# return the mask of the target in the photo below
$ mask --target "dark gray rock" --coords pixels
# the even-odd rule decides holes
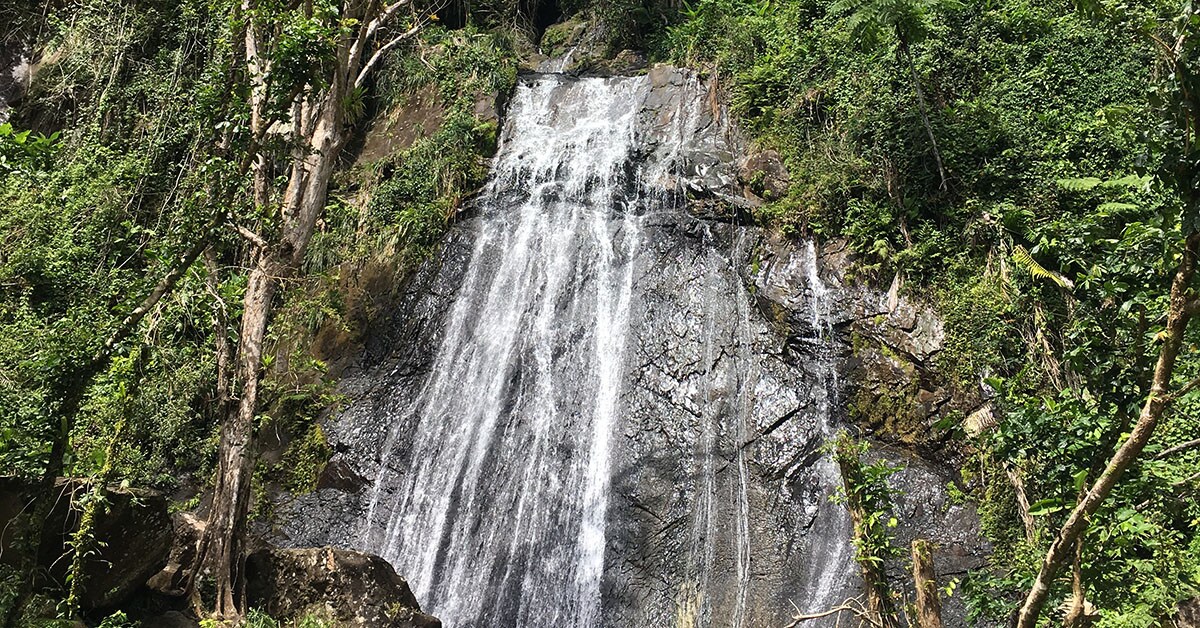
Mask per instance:
[[[246,561],[246,591],[249,607],[262,609],[275,618],[286,621],[297,619],[308,613],[331,617],[342,626],[361,626],[375,628],[440,628],[440,621],[423,613],[407,584],[388,563],[379,557],[352,551],[331,548],[281,549],[271,548],[252,553]]]
[[[945,417],[954,397],[932,367],[941,345],[941,326],[926,305],[849,278],[852,261],[845,247],[783,240],[748,224],[742,211],[759,201],[746,197],[738,163],[744,146],[699,75],[659,65],[647,73],[637,112],[640,143],[632,167],[645,177],[664,176],[663,188],[683,191],[639,206],[639,248],[633,257],[627,359],[620,377],[620,416],[613,431],[601,601],[604,626],[654,626],[666,617],[702,625],[768,626],[785,623],[793,605],[812,613],[837,604],[858,590],[847,516],[828,499],[839,480],[821,446],[840,426],[864,389],[867,403],[899,389],[898,403],[919,420],[917,442],[941,443],[933,425]],[[386,508],[403,496],[396,484],[379,479],[404,476],[414,461],[408,436],[415,426],[410,402],[419,396],[441,341],[483,219],[468,211],[456,226],[438,258],[423,265],[404,287],[405,295],[389,325],[376,334],[360,362],[341,383],[352,403],[325,429],[342,471],[367,483],[335,484],[281,505],[278,542],[294,546],[331,544],[373,547],[370,533],[405,515]],[[987,554],[986,545],[971,535],[973,513],[946,501],[945,481],[936,468],[914,458],[900,477],[922,501],[900,503],[899,512],[913,519],[912,534],[932,538],[947,548],[944,576]],[[520,602],[499,588],[487,590],[500,625],[516,625]],[[497,582],[520,581],[532,554],[514,553],[518,557],[494,576]],[[562,393],[565,421],[574,420],[571,391]],[[527,383],[514,376],[510,403],[517,403]],[[433,589],[433,599],[451,594]]]
[[[92,535],[97,544],[84,560],[80,605],[85,610],[116,606],[129,598],[166,563],[174,531],[167,510],[167,499],[157,492],[111,486],[107,492],[105,509],[96,519]],[[54,486],[54,505],[43,526],[42,551],[37,563],[49,576],[46,586],[66,589],[66,577],[74,554],[67,543],[79,525],[81,510],[74,505],[91,489],[91,484],[78,480],[59,479]],[[28,547],[13,537],[23,524],[21,514],[26,512],[38,487],[37,481],[0,476],[0,564],[19,566]]]
[[[849,421],[880,441],[901,445],[929,458],[952,464],[960,458],[956,443],[950,439],[953,428],[963,425],[971,414],[981,408],[986,400],[983,389],[964,387],[941,372],[937,359],[946,338],[942,323],[931,305],[904,293],[898,278],[885,290],[850,275],[855,261],[843,242],[835,241],[818,247],[774,237],[764,242],[758,262],[759,268],[753,279],[760,310],[774,319],[793,344],[814,334],[812,318],[804,304],[812,278],[805,276],[814,259],[822,271],[829,289],[830,317],[846,355],[843,370],[846,384],[845,401]]]
[[[948,486],[954,481],[945,470],[911,453],[886,447],[874,449],[869,458],[881,459],[901,469],[889,479],[889,485],[895,492],[893,498],[893,512],[899,523],[894,532],[894,541],[902,556],[887,562],[888,579],[910,599],[915,599],[909,560],[912,540],[922,539],[934,542],[932,557],[938,582],[943,587],[966,576],[968,571],[985,566],[992,550],[990,543],[982,537],[978,514],[972,504],[952,497]],[[946,596],[941,596],[944,624],[949,628],[967,627],[965,602],[961,595]]]

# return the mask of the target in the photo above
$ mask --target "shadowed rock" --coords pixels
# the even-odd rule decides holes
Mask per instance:
[[[382,558],[358,552],[329,548],[285,549],[272,548],[254,552],[247,560],[247,582],[246,591],[250,607],[262,609],[277,619],[287,621],[300,618],[309,613],[330,617],[341,625],[380,628],[440,628],[441,621],[422,612],[407,583]]]

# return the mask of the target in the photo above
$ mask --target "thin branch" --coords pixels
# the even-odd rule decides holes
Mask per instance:
[[[352,46],[348,56],[348,69],[352,72],[361,58],[366,47],[378,31],[382,27],[402,8],[410,4],[412,0],[400,0],[380,10],[379,14],[360,31],[360,37]]]
[[[1200,439],[1194,439],[1169,448],[1159,453],[1155,458],[1157,460],[1163,459],[1177,453],[1191,449],[1196,447],[1200,447]]]
[[[373,68],[388,51],[400,43],[409,39],[416,35],[426,24],[426,20],[419,20],[410,29],[402,33],[377,50],[372,56],[364,65],[354,82],[354,88],[361,88],[367,77]]]
[[[870,615],[864,610],[860,601],[856,598],[849,598],[840,605],[817,613],[807,614],[800,614],[798,608],[793,601],[792,606],[797,610],[797,614],[792,617],[793,621],[783,628],[796,628],[803,622],[826,617],[843,612],[849,612],[853,614],[861,620],[873,626],[879,626],[880,624],[870,617]],[[858,603],[857,607],[853,606],[851,602]]]
[[[1172,483],[1172,486],[1182,486],[1200,478],[1200,471],[1188,477],[1183,479]]]
[[[221,213],[205,227],[200,237],[187,251],[180,256],[170,270],[159,281],[147,297],[126,316],[98,350],[92,359],[92,364],[97,368],[106,363],[117,344],[123,341],[152,308],[156,306],[162,298],[172,290],[178,281],[207,247],[214,229],[221,215]]]
[[[1167,395],[1164,401],[1166,405],[1185,395],[1193,390],[1198,386],[1200,386],[1200,377],[1197,377],[1179,389]]]
[[[266,250],[270,246],[264,238],[247,228],[237,224],[230,223],[230,227],[236,231],[241,236],[260,250]]]

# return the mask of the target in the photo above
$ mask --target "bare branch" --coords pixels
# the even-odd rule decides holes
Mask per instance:
[[[1182,486],[1200,478],[1200,471],[1188,477],[1172,483],[1172,486]]]
[[[1198,447],[1200,447],[1200,439],[1194,439],[1169,448],[1161,452],[1155,456],[1155,460],[1160,460],[1181,452]]]
[[[374,67],[386,53],[400,43],[413,37],[426,25],[426,20],[418,20],[409,30],[405,31],[378,49],[364,65],[354,82],[354,88],[361,88],[367,77]]]
[[[381,27],[385,26],[401,8],[411,4],[412,0],[399,0],[394,3],[383,8],[378,15],[365,26],[360,32],[359,38],[354,44],[349,52],[347,68],[353,73],[357,67],[357,63],[361,58],[366,47]]]
[[[800,614],[798,609],[794,603],[792,603],[793,607],[797,609],[797,614],[792,617],[793,621],[783,628],[796,628],[803,622],[826,617],[843,612],[850,612],[862,621],[874,626],[879,626],[880,624],[872,618],[864,609],[861,602],[856,598],[849,598],[840,605],[817,613],[807,614]],[[857,607],[851,603],[858,603]]]
[[[248,241],[260,250],[266,250],[269,246],[265,239],[260,236],[249,229],[240,225],[231,223],[229,226],[234,230],[242,237]]]
[[[1193,390],[1198,386],[1200,386],[1200,377],[1197,377],[1179,389],[1169,394],[1164,401],[1166,405],[1180,398]]]
[[[117,344],[124,340],[151,309],[155,307],[165,295],[171,292],[178,281],[207,247],[215,226],[220,223],[214,218],[204,229],[200,237],[190,248],[177,258],[176,262],[151,291],[122,321],[93,356],[91,364],[97,371],[105,365]]]

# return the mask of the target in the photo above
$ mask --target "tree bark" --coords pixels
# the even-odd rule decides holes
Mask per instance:
[[[880,626],[891,628],[897,625],[895,619],[895,610],[888,585],[882,557],[868,554],[869,550],[861,543],[857,543],[857,556],[866,595],[868,616],[871,621]],[[865,481],[860,460],[853,444],[846,439],[838,440],[836,457],[843,480],[846,497],[846,505],[853,524],[853,533],[857,541],[867,536],[864,528],[868,520],[867,505],[863,504],[859,492],[856,488],[864,485]]]
[[[1115,453],[1100,476],[1073,510],[1059,531],[1042,562],[1037,578],[1018,613],[1017,628],[1034,628],[1048,596],[1056,574],[1072,554],[1077,541],[1087,527],[1089,518],[1096,512],[1124,473],[1136,460],[1151,438],[1168,400],[1168,391],[1174,368],[1193,309],[1189,289],[1196,267],[1197,254],[1200,250],[1200,233],[1192,233],[1187,237],[1181,260],[1171,284],[1166,326],[1149,393],[1145,400],[1137,422],[1129,436]]]
[[[916,538],[911,544],[912,566],[916,598],[917,625],[921,628],[942,628],[940,599],[932,555],[932,544],[926,540]]]
[[[242,385],[240,402],[230,405],[229,415],[222,425],[216,486],[205,536],[206,561],[215,586],[215,612],[219,617],[232,618],[240,616],[243,600],[241,595],[245,529],[249,505],[254,453],[252,445],[263,344],[272,302],[275,296],[277,267],[272,256],[264,252],[251,272],[245,293],[237,376]]]

